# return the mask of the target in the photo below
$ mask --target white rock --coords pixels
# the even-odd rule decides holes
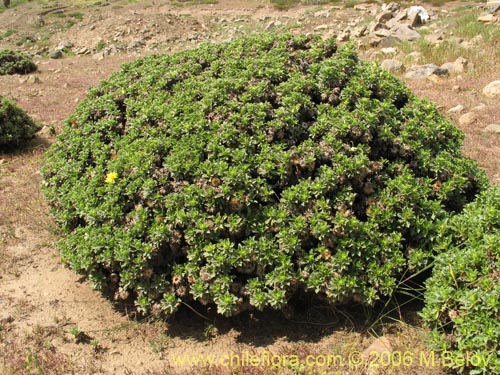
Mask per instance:
[[[394,55],[398,53],[398,52],[397,48],[392,47],[388,47],[386,48],[382,48],[381,50],[382,54],[387,55]]]
[[[429,18],[429,14],[426,9],[421,6],[413,6],[408,9],[408,14],[410,18],[414,17],[415,13],[418,17],[420,21],[418,22],[424,23],[428,21],[430,17]]]
[[[483,89],[482,93],[486,96],[492,98],[500,98],[500,80],[496,80],[496,81],[491,82],[486,86]]]

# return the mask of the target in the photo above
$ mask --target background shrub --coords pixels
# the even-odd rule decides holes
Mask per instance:
[[[460,152],[462,133],[440,115],[434,105],[413,96],[401,82],[372,64],[359,61],[352,44],[338,50],[332,40],[322,41],[319,37],[260,35],[220,45],[207,44],[193,51],[144,58],[127,65],[91,92],[67,122],[64,131],[48,153],[44,172],[46,197],[58,222],[68,233],[61,245],[62,256],[73,269],[88,275],[95,286],[113,288],[117,299],[132,298],[140,311],[170,314],[183,302],[215,303],[220,314],[232,315],[249,308],[282,308],[297,290],[311,291],[330,303],[356,301],[368,304],[393,293],[403,272],[417,272],[432,260],[438,221],[462,209],[486,184],[484,173]]]
[[[19,107],[13,102],[4,97],[0,96],[0,149],[8,147],[17,146],[32,138],[34,135],[40,128],[26,113],[24,110]]]
[[[25,74],[33,72],[37,70],[36,64],[32,61],[30,57],[23,53],[17,52],[10,50],[0,50],[0,75],[19,74]]]
[[[422,313],[425,321],[436,328],[434,342],[439,349],[453,352],[453,361],[461,370],[468,369],[473,373],[500,374],[500,200],[500,187],[495,187],[485,192],[473,203],[467,206],[461,214],[452,218],[446,228],[440,247],[444,252],[437,257],[432,276],[427,282],[427,290],[425,296],[425,307]],[[469,358],[464,364],[459,358]]]

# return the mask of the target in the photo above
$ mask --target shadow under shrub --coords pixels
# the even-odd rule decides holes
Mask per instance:
[[[312,292],[330,303],[354,301],[370,304],[393,293],[403,272],[417,273],[431,262],[440,221],[460,211],[487,183],[483,172],[461,153],[462,132],[441,116],[435,106],[412,95],[402,83],[374,65],[359,60],[352,44],[338,49],[332,40],[322,41],[319,37],[259,35],[224,44],[206,44],[197,49],[169,55],[151,56],[129,64],[92,90],[69,119],[61,136],[49,151],[43,171],[46,197],[58,222],[68,233],[61,245],[62,256],[72,268],[88,276],[95,286],[114,290],[116,300],[132,299],[141,313],[172,314],[182,302],[197,300],[203,304],[216,303],[218,312],[229,316],[250,308],[283,308],[298,289]]]
[[[439,249],[443,252],[437,257],[431,278],[426,282],[425,307],[421,315],[428,324],[435,327],[434,342],[438,349],[446,350],[452,353],[452,358],[456,368],[471,370],[470,374],[477,373],[500,374],[500,187],[494,187],[480,195],[477,200],[466,207],[461,214],[454,217],[447,224]],[[460,358],[467,358],[466,363]]]
[[[32,60],[29,56],[23,53],[10,50],[0,50],[0,75],[21,74],[27,74],[33,72],[37,70],[37,66]]]
[[[18,146],[32,138],[39,129],[40,131],[40,126],[33,121],[26,113],[24,110],[19,107],[13,102],[2,96],[0,96],[0,150],[7,149]]]

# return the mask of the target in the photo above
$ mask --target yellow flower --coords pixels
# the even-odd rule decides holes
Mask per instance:
[[[118,173],[116,172],[109,172],[106,177],[105,182],[105,183],[109,184],[113,184],[118,177]]]

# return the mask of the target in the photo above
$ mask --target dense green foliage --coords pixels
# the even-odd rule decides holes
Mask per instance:
[[[4,97],[0,96],[0,149],[7,147],[17,146],[32,138],[34,135],[40,128],[26,113],[26,112],[11,101]]]
[[[462,133],[440,115],[434,105],[414,97],[402,83],[371,63],[360,62],[351,44],[338,50],[333,41],[314,37],[261,35],[219,45],[207,44],[195,50],[141,59],[128,65],[92,91],[68,120],[64,131],[48,153],[44,173],[46,197],[57,220],[68,233],[62,244],[62,257],[75,269],[89,276],[95,286],[115,288],[117,298],[133,298],[140,311],[171,314],[181,302],[215,303],[219,313],[230,315],[249,308],[281,308],[297,290],[307,290],[330,302],[356,301],[368,304],[393,293],[403,272],[417,272],[431,261],[438,227],[435,223],[462,209],[486,184],[484,174],[460,152]]]
[[[500,187],[495,187],[481,194],[477,200],[466,207],[462,213],[453,217],[447,225],[440,248],[444,252],[437,257],[432,276],[427,282],[427,289],[425,297],[426,306],[422,313],[425,321],[436,328],[435,342],[439,348],[453,353],[453,362],[461,369],[468,368],[474,373],[500,374]],[[460,360],[467,357],[467,361]]]
[[[22,53],[9,50],[0,50],[0,75],[19,74],[25,74],[33,72],[37,70],[36,64],[32,61],[30,57]]]

